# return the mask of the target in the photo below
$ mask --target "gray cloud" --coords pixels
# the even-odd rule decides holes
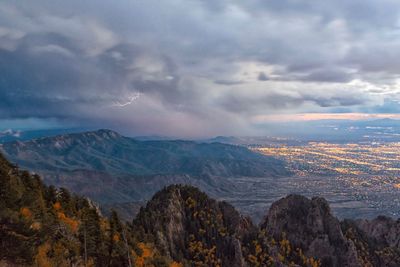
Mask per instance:
[[[77,123],[122,129],[133,134],[207,135],[229,133],[239,127],[246,133],[252,131],[251,116],[280,112],[326,112],[344,109],[349,112],[360,111],[396,112],[398,107],[386,99],[399,99],[398,70],[400,66],[397,60],[400,42],[398,35],[400,3],[394,0],[372,1],[331,1],[325,2],[293,1],[231,0],[213,1],[209,0],[189,1],[180,0],[162,1],[74,1],[59,2],[43,1],[0,2],[0,119],[46,118],[73,121]]]
[[[221,85],[235,85],[242,84],[243,82],[243,81],[227,80],[215,80],[214,83]]]
[[[261,81],[265,81],[269,80],[268,76],[264,73],[266,72],[260,72],[258,76],[258,80]]]
[[[350,73],[345,70],[325,69],[316,69],[318,70],[311,71],[307,73],[304,75],[299,75],[294,77],[295,80],[307,81],[316,82],[327,82],[346,83],[356,78],[355,74],[354,73]]]
[[[248,95],[241,93],[237,94],[231,93],[222,97],[220,104],[226,109],[239,114],[243,113],[252,114],[260,114],[260,110],[274,110],[289,110],[305,104],[310,104],[322,108],[328,108],[349,107],[362,105],[368,103],[369,99],[362,95],[353,94],[326,96],[325,95],[311,92],[305,92],[295,95],[287,94],[283,94],[277,91],[278,92],[270,91],[272,92],[258,94]]]

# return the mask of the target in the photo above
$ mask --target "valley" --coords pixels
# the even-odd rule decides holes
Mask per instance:
[[[288,194],[294,193],[304,195],[309,197],[318,196],[323,196],[328,200],[335,215],[340,218],[373,218],[379,215],[384,215],[396,218],[400,215],[399,189],[391,188],[379,185],[367,188],[363,186],[353,186],[356,181],[360,183],[366,179],[370,180],[373,178],[364,176],[358,178],[354,177],[350,178],[346,176],[289,176],[287,177],[279,177],[279,179],[267,177],[248,177],[236,178],[234,182],[238,190],[229,194],[224,194],[219,197],[231,203],[243,213],[251,216],[256,222],[260,221],[265,213],[273,202]]]
[[[338,144],[323,142],[311,142],[298,145],[281,144],[270,146],[253,146],[253,150],[266,155],[272,156],[285,161],[289,169],[295,175],[278,179],[260,178],[251,178],[241,179],[237,182],[249,188],[244,191],[254,192],[253,198],[271,200],[261,203],[253,200],[252,213],[257,214],[256,210],[262,211],[262,205],[267,206],[282,195],[290,193],[296,193],[308,196],[324,196],[330,203],[335,214],[341,218],[347,217],[358,218],[371,218],[381,214],[394,217],[400,217],[400,170],[399,143],[383,143],[371,142]],[[232,199],[238,207],[250,205],[243,200],[237,203]],[[246,192],[240,193],[245,199]]]
[[[244,214],[251,216],[256,222],[260,221],[271,203],[291,193],[301,194],[310,197],[323,195],[330,203],[334,214],[340,218],[371,218],[381,215],[396,217],[400,215],[400,162],[398,152],[400,144],[395,142],[387,143],[374,141],[358,143],[297,142],[289,139],[271,140],[263,144],[247,144],[250,150],[246,149],[244,145],[232,145],[214,142],[203,143],[199,142],[173,140],[155,141],[141,141],[120,135],[110,130],[99,130],[90,132],[60,135],[53,137],[41,138],[23,142],[19,141],[4,143],[0,148],[8,159],[43,176],[45,183],[67,188],[72,191],[89,197],[101,205],[105,214],[112,208],[117,209],[125,220],[131,220],[145,202],[157,191],[171,184],[189,184],[200,188],[216,199],[225,200],[232,204]]]

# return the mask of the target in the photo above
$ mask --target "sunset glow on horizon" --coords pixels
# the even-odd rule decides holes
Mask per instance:
[[[400,119],[400,114],[379,114],[357,113],[302,113],[300,114],[280,114],[266,115],[258,116],[254,117],[254,121],[259,123],[264,122],[276,122],[305,121],[330,120],[359,120],[382,119]]]

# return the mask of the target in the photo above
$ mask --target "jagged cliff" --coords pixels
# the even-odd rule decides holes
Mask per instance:
[[[160,250],[173,259],[189,265],[195,263],[201,266],[234,266],[385,266],[399,266],[400,262],[400,221],[385,217],[381,217],[371,221],[362,220],[341,222],[333,216],[326,200],[322,198],[309,199],[298,195],[290,195],[274,203],[261,225],[257,227],[252,224],[250,219],[242,217],[232,206],[224,202],[218,202],[209,198],[205,194],[190,186],[170,186],[156,194],[146,207],[141,209],[137,218],[134,222],[142,237],[151,236],[152,240]]]
[[[301,249],[306,256],[311,256],[320,260],[322,266],[361,266],[357,259],[357,253],[354,244],[345,238],[341,230],[340,222],[332,215],[328,204],[326,200],[322,198],[316,198],[310,199],[297,195],[291,195],[274,203],[271,207],[261,227],[266,231],[267,235],[279,240],[286,238],[294,248]]]
[[[242,254],[241,244],[244,236],[254,228],[249,219],[241,216],[232,206],[225,202],[217,202],[195,188],[188,186],[169,186],[169,187],[157,193],[145,208],[141,209],[134,223],[143,237],[151,236],[152,240],[158,247],[162,251],[167,255],[178,261],[188,264],[203,264],[206,266],[215,266],[219,265],[228,266],[243,266],[245,261]]]
[[[400,219],[394,220],[390,218],[382,216],[380,216],[375,219],[370,221],[361,219],[362,220],[344,220],[341,224],[343,232],[346,238],[354,243],[358,254],[358,259],[362,266],[392,266],[390,267],[400,266]]]

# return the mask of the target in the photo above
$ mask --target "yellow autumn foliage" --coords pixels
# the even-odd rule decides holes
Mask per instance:
[[[53,205],[53,208],[58,211],[59,210],[61,209],[61,204],[59,202],[55,202]]]
[[[169,266],[170,267],[183,267],[183,264],[173,261]]]
[[[119,242],[120,240],[120,235],[117,233],[116,232],[113,236],[113,241],[115,242]]]
[[[148,245],[142,242],[141,242],[137,244],[139,245],[137,246],[141,249],[142,253],[142,255],[141,256],[137,256],[135,260],[135,266],[140,267],[144,267],[145,261],[147,258],[151,258],[152,257],[154,253],[151,247]]]
[[[35,230],[39,230],[41,227],[41,223],[39,222],[33,222],[30,227],[31,227],[31,229]]]
[[[27,219],[31,219],[32,217],[32,213],[30,209],[26,207],[22,207],[20,210],[21,215],[25,218]]]
[[[78,221],[68,217],[62,212],[58,212],[57,215],[59,220],[66,224],[70,229],[72,232],[76,233],[78,229],[79,223]]]
[[[44,267],[52,267],[52,264],[50,260],[47,255],[51,247],[49,243],[47,242],[38,247],[38,251],[36,256],[35,258],[35,262],[37,266]]]

